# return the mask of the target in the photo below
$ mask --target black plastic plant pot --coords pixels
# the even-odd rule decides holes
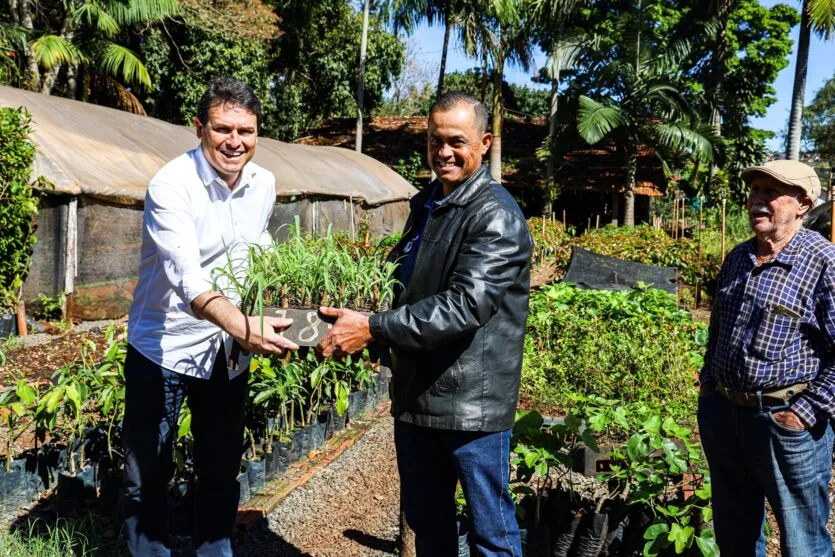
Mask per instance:
[[[551,539],[549,527],[541,523],[536,525],[530,524],[520,527],[520,535],[523,555],[530,557],[551,557]]]
[[[390,390],[389,392],[390,379],[381,372],[376,378],[377,388],[377,397],[378,403],[381,403],[390,401]]]
[[[0,508],[4,513],[9,512],[13,512],[28,500],[26,485],[27,480],[24,461],[18,460],[12,462],[9,471],[5,471],[5,460],[0,467],[0,499]]]
[[[363,391],[359,391],[357,392],[353,392],[348,395],[348,400],[347,421],[349,422],[357,419],[366,413],[367,407],[367,392]]]
[[[332,437],[339,431],[344,429],[346,425],[347,411],[340,416],[335,407],[331,406],[328,410],[327,415],[327,421],[326,438],[330,439]]]
[[[577,550],[574,554],[578,557],[598,557],[605,543],[608,532],[609,516],[605,513],[588,513],[581,522],[576,536]]]
[[[305,458],[310,450],[310,429],[306,427],[295,430],[291,435],[293,443],[292,442],[291,462],[295,462],[304,458]]]
[[[292,441],[279,441],[273,443],[271,452],[265,455],[265,475],[266,481],[272,481],[278,478],[289,467],[292,448]]]
[[[325,442],[327,430],[327,416],[323,415],[315,422],[309,425],[310,433],[310,450],[316,450],[322,447]]]
[[[105,514],[115,516],[118,511],[120,498],[123,486],[123,475],[119,470],[111,469],[103,470],[101,466],[97,475],[99,490],[99,505],[101,509]]]
[[[260,492],[264,488],[266,481],[266,460],[256,461],[248,460],[245,463],[250,495],[254,495]]]
[[[250,494],[248,477],[246,472],[241,472],[237,477],[238,482],[240,490],[239,501],[239,505],[242,505],[251,498],[251,494]]]
[[[17,323],[16,314],[0,314],[0,339],[1,339],[17,334]]]
[[[58,476],[57,489],[57,501],[59,514],[67,514],[73,510],[81,507],[87,502],[96,498],[96,472],[94,466],[86,466],[78,469],[74,475],[68,472],[60,472]]]

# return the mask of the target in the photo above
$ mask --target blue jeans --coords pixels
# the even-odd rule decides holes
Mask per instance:
[[[765,536],[763,531],[766,498],[772,507],[780,529],[782,557],[832,557],[832,545],[826,526],[829,514],[828,486],[832,467],[833,431],[830,421],[820,417],[815,427],[805,431],[789,430],[775,421],[772,414],[786,408],[748,408],[733,406],[717,392],[700,396],[698,417],[701,440],[709,464],[712,487],[715,532],[722,557],[745,556],[765,557]]]
[[[167,493],[173,471],[172,444],[178,428],[177,423],[180,408],[186,394],[192,415],[191,428],[194,441],[194,468],[196,479],[194,494],[194,522],[192,538],[198,557],[233,557],[231,542],[234,531],[239,498],[239,485],[237,481],[242,455],[248,373],[243,373],[229,381],[223,350],[219,354],[209,380],[189,377],[160,368],[129,345],[125,364],[126,396],[123,441],[125,452],[125,506],[128,548],[132,556],[168,557],[170,553]]]
[[[515,506],[508,488],[510,430],[492,433],[442,430],[417,426],[395,419],[395,441],[398,467],[401,481],[401,505],[409,525],[415,533],[416,554],[420,557],[454,557],[458,555],[455,494],[456,484],[460,480],[471,516],[470,544],[480,556],[500,555],[521,557],[521,544],[515,516]]]

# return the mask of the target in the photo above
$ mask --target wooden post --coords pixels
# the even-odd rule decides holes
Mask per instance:
[[[589,230],[590,228],[591,219],[590,216],[587,219],[587,229],[585,230]]]
[[[562,212],[562,216],[563,226],[565,230],[567,227],[566,215],[566,211],[564,208]]]
[[[354,213],[353,199],[352,194],[349,198],[349,208],[350,222],[352,242],[356,240],[355,236]]]
[[[723,263],[725,256],[726,230],[726,199],[723,193],[722,201],[721,222],[721,260]]]
[[[697,246],[697,265],[701,268],[701,241],[703,221],[703,205],[705,198],[700,195],[699,198],[699,212]],[[701,286],[700,281],[697,276],[696,283],[696,288],[694,302],[694,309],[698,308],[700,304],[700,288]]]
[[[16,316],[18,335],[22,337],[28,335],[27,327],[25,311],[25,305],[22,300],[17,302],[16,309]]]
[[[676,195],[673,199],[672,218],[672,223],[671,236],[675,240],[678,226],[677,214],[678,206],[678,200]]]
[[[599,229],[600,216],[598,213],[596,216],[596,228]]]

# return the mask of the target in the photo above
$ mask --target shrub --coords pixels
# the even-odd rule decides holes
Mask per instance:
[[[542,218],[532,218],[528,222],[536,243],[533,262],[538,263],[553,259],[559,271],[558,278],[564,275],[570,262],[571,246],[579,246],[596,253],[647,264],[678,267],[683,284],[695,285],[697,281],[703,285],[712,285],[718,276],[721,265],[718,255],[699,255],[697,242],[687,238],[673,239],[665,232],[646,225],[630,228],[607,226],[603,228],[590,230],[578,237],[573,237],[564,230],[561,223],[546,222],[544,228]]]
[[[37,241],[33,233],[34,219],[38,209],[38,201],[30,184],[30,176],[36,150],[27,137],[31,129],[31,117],[24,108],[2,107],[0,111],[0,231],[0,313],[13,309],[19,297],[19,293],[31,261],[31,247]]]
[[[559,283],[546,287],[532,296],[525,340],[522,386],[523,394],[535,403],[556,406],[556,412],[564,412],[575,405],[577,396],[596,396],[617,400],[622,404],[641,402],[654,410],[665,408],[663,413],[689,424],[695,415],[696,390],[693,386],[695,374],[701,367],[707,333],[705,324],[693,322],[688,312],[678,308],[674,297],[663,291],[643,287],[632,291],[609,291],[581,290],[569,284]]]

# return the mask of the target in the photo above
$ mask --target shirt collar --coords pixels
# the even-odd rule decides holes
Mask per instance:
[[[780,264],[789,267],[797,263],[801,260],[803,253],[803,248],[809,231],[801,226],[795,234],[785,246],[766,264]],[[749,247],[749,253],[752,260],[756,265],[756,238],[753,238]]]
[[[206,188],[213,183],[218,183],[228,189],[228,184],[219,176],[206,157],[202,149],[202,143],[195,150],[194,160],[196,161],[197,170],[201,180]],[[254,177],[255,173],[250,161],[243,168],[237,184],[233,191],[239,191],[249,186],[251,181]]]

